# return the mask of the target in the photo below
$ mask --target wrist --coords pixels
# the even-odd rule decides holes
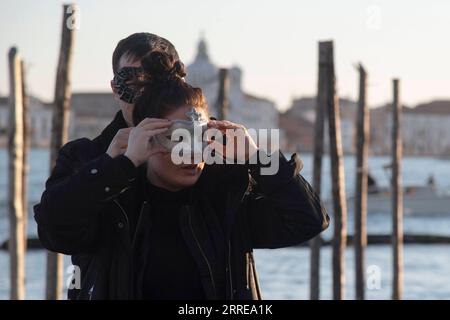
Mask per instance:
[[[124,156],[125,156],[136,166],[134,167],[138,167],[140,164],[140,163],[134,156],[129,154],[130,153],[125,152]]]

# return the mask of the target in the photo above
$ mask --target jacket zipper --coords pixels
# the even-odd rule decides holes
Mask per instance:
[[[121,206],[117,200],[113,200],[114,204],[115,202],[116,204],[120,209],[122,213],[122,214],[124,217],[128,226],[129,226],[129,220],[127,215],[125,211],[122,206]]]
[[[130,225],[130,220],[129,222],[128,217],[127,213],[126,213],[124,208],[120,205],[119,201],[115,200],[113,200],[115,204],[119,207],[121,212],[122,212],[122,214],[125,219],[126,223],[129,229]],[[131,270],[130,268],[130,274],[129,276],[131,280],[132,279]],[[132,284],[132,281],[130,280],[131,281]]]
[[[232,300],[234,300],[233,283],[232,279],[231,264],[231,244],[229,239],[228,242],[228,269],[230,284],[231,301]]]
[[[214,293],[217,297],[216,287],[212,271],[209,261],[206,256],[203,250],[193,229],[191,221],[191,214],[188,206],[186,206],[186,208],[188,211],[188,216],[190,229],[193,236],[202,255],[207,264],[209,272],[213,287]]]
[[[249,290],[250,286],[250,258],[249,253],[246,253],[246,289]]]
[[[234,300],[233,279],[232,281],[231,259],[231,242],[229,238],[228,241],[228,269],[230,284],[231,301],[232,300]],[[247,193],[248,187],[249,186],[247,186],[240,200],[240,203],[242,203]],[[248,287],[248,284],[247,285]]]
[[[130,187],[126,187],[119,192],[110,196],[111,197],[108,197],[102,200],[102,202],[106,202],[114,198],[116,198],[121,194],[130,189]]]
[[[138,217],[138,221],[136,225],[132,241],[132,248],[134,248],[140,226],[142,222],[143,211],[147,203],[147,201],[144,201],[141,207],[141,209]]]
[[[92,299],[93,293],[93,292],[95,284],[93,284],[91,288],[90,288],[88,292],[89,298],[88,300],[94,300]]]

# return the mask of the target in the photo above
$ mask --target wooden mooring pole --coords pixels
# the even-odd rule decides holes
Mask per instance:
[[[320,196],[321,190],[321,182],[322,160],[324,144],[325,110],[327,103],[327,96],[328,92],[327,87],[327,46],[319,42],[319,55],[318,84],[316,107],[315,128],[313,159],[313,188]],[[320,299],[320,252],[322,240],[321,236],[319,235],[310,240],[310,248],[311,252],[310,257],[310,300],[316,300]]]
[[[392,237],[393,253],[393,284],[392,299],[397,300],[402,299],[403,293],[403,194],[401,176],[402,144],[401,131],[401,121],[402,109],[400,99],[400,79],[393,79],[393,86],[392,131],[393,146],[392,147],[392,178],[391,182],[392,190],[392,205],[393,233]]]
[[[21,73],[22,91],[23,113],[23,155],[22,178],[22,186],[23,190],[22,194],[23,202],[23,210],[24,216],[23,220],[24,238],[24,250],[26,255],[27,247],[27,240],[28,218],[28,184],[29,162],[30,136],[30,122],[29,103],[29,99],[27,87],[26,82],[26,75],[25,64],[23,60],[21,62]]]
[[[24,299],[25,295],[25,282],[24,221],[23,196],[23,143],[23,101],[21,73],[21,61],[17,49],[14,47],[9,50],[9,60],[10,102],[8,144],[9,154],[9,176],[8,201],[10,224],[10,240],[9,244],[10,260],[10,299],[15,300]]]
[[[218,116],[219,120],[223,120],[228,118],[229,106],[228,91],[229,93],[229,70],[226,68],[220,68],[219,73],[219,89],[218,93],[217,106]]]
[[[339,300],[344,299],[345,293],[345,262],[346,240],[347,236],[346,227],[346,222],[347,214],[343,159],[343,151],[341,137],[339,99],[337,93],[335,72],[334,65],[333,41],[323,42],[325,58],[323,63],[327,65],[327,107],[330,153],[332,183],[334,227],[332,262],[333,270],[333,300]]]
[[[358,109],[356,121],[357,134],[356,135],[357,148],[356,153],[356,170],[354,216],[355,222],[354,228],[355,272],[355,299],[360,300],[365,299],[365,249],[367,245],[367,233],[366,229],[367,211],[368,175],[369,128],[370,123],[366,92],[367,88],[367,74],[363,66],[359,63],[358,67],[359,77],[359,92]]]
[[[61,38],[61,42],[57,72],[55,88],[54,103],[54,108],[52,121],[51,152],[50,171],[54,167],[59,150],[68,140],[69,115],[71,95],[71,76],[73,57],[73,52],[75,37],[75,28],[74,19],[76,19],[76,13],[77,7],[74,5],[63,5],[63,16]],[[62,299],[62,294],[63,261],[62,255],[52,252],[48,252],[47,259],[47,276],[46,299],[51,300]]]

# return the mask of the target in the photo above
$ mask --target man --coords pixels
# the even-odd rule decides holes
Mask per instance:
[[[148,33],[135,33],[120,41],[114,51],[112,61],[113,73],[117,76],[118,71],[127,67],[140,67],[141,63],[140,60],[146,55],[153,51],[163,51],[173,56],[175,60],[179,60],[178,54],[172,43],[165,39],[156,35]],[[117,133],[109,146],[107,152],[112,157],[124,153],[126,148],[129,133],[132,126],[132,117],[134,106],[134,96],[124,96],[123,87],[122,92],[113,79],[111,82],[111,86],[115,99],[118,101],[121,111],[117,113],[113,123],[114,129],[118,129]]]

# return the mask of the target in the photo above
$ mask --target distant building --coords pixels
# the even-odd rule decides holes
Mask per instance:
[[[429,103],[420,104],[413,108],[403,106],[402,121],[403,154],[410,155],[450,156],[450,101],[433,101]],[[289,151],[313,151],[313,145],[316,97],[305,97],[294,100],[290,109],[280,116],[280,126],[285,132],[286,140],[284,144]],[[392,142],[392,104],[387,104],[382,106],[370,109],[370,154],[382,155],[390,153]],[[355,123],[357,107],[357,103],[350,100],[340,98],[340,102],[342,143],[344,152],[352,155],[356,149],[356,128]],[[328,148],[328,134],[325,130],[325,148]]]
[[[119,108],[111,93],[74,93],[72,96],[69,129],[69,140],[71,140],[83,137],[94,138],[111,122]],[[29,101],[30,111],[30,126],[31,124],[30,141],[32,147],[46,147],[50,146],[53,104],[43,102],[37,98],[32,96]],[[6,97],[0,97],[0,146],[5,147],[7,144],[7,139],[9,119],[9,99]]]
[[[280,115],[280,126],[285,133],[286,140],[284,143],[289,151],[293,152],[297,151],[310,152],[313,150],[314,138],[314,129],[316,109],[316,97],[301,97],[303,98],[294,99],[290,108],[284,114]],[[356,133],[354,125],[357,107],[357,105],[354,101],[344,98],[339,99],[340,110],[341,130],[343,150],[346,153],[355,153],[355,135]],[[328,146],[328,135],[327,127],[325,126],[324,140],[325,146]]]
[[[279,125],[282,129],[284,133],[284,138],[282,141],[282,150],[288,152],[298,152],[302,153],[307,152],[312,152],[314,144],[314,122],[312,122],[308,119],[291,115],[288,111],[287,113],[280,114],[279,121]]]
[[[386,105],[370,109],[370,132],[369,147],[372,154],[378,155],[382,155],[390,153],[392,143],[391,134],[391,124],[390,120],[391,116],[391,105]]]
[[[420,104],[413,108],[403,106],[402,119],[401,125],[402,129],[401,133],[403,142],[403,154],[408,155],[450,156],[450,101],[434,101],[429,103]],[[376,154],[386,154],[390,153],[392,142],[392,104],[387,104],[381,107],[371,109],[371,150]]]
[[[8,128],[9,118],[9,101],[8,97],[0,97],[0,139],[6,137]]]
[[[30,142],[31,146],[42,147],[46,147],[49,145],[51,132],[52,110],[52,106],[43,102],[35,97],[29,97],[30,126]],[[7,146],[7,142],[9,122],[9,112],[10,106],[8,97],[0,97],[0,146],[4,147]]]
[[[403,115],[403,124],[402,131],[404,142],[404,148],[409,154],[450,156],[450,101],[434,101],[432,102],[418,105],[414,108],[408,108]]]
[[[238,66],[233,66],[230,70],[229,103],[229,108],[228,120],[245,125],[247,128],[262,129],[273,129],[278,128],[278,111],[274,103],[270,100],[249,94],[243,91],[242,84],[242,71]],[[217,117],[218,113],[216,104],[218,96],[219,84],[219,67],[212,63],[207,51],[207,45],[204,39],[200,39],[196,56],[193,62],[187,68],[188,74],[186,78],[187,82],[202,89],[206,97],[211,115]]]
[[[99,135],[104,128],[112,121],[116,113],[119,109],[119,106],[112,93],[104,92],[98,92],[96,93],[75,93],[72,95],[71,108],[71,119],[69,129],[69,136],[71,140],[83,137],[86,137],[92,139]]]

